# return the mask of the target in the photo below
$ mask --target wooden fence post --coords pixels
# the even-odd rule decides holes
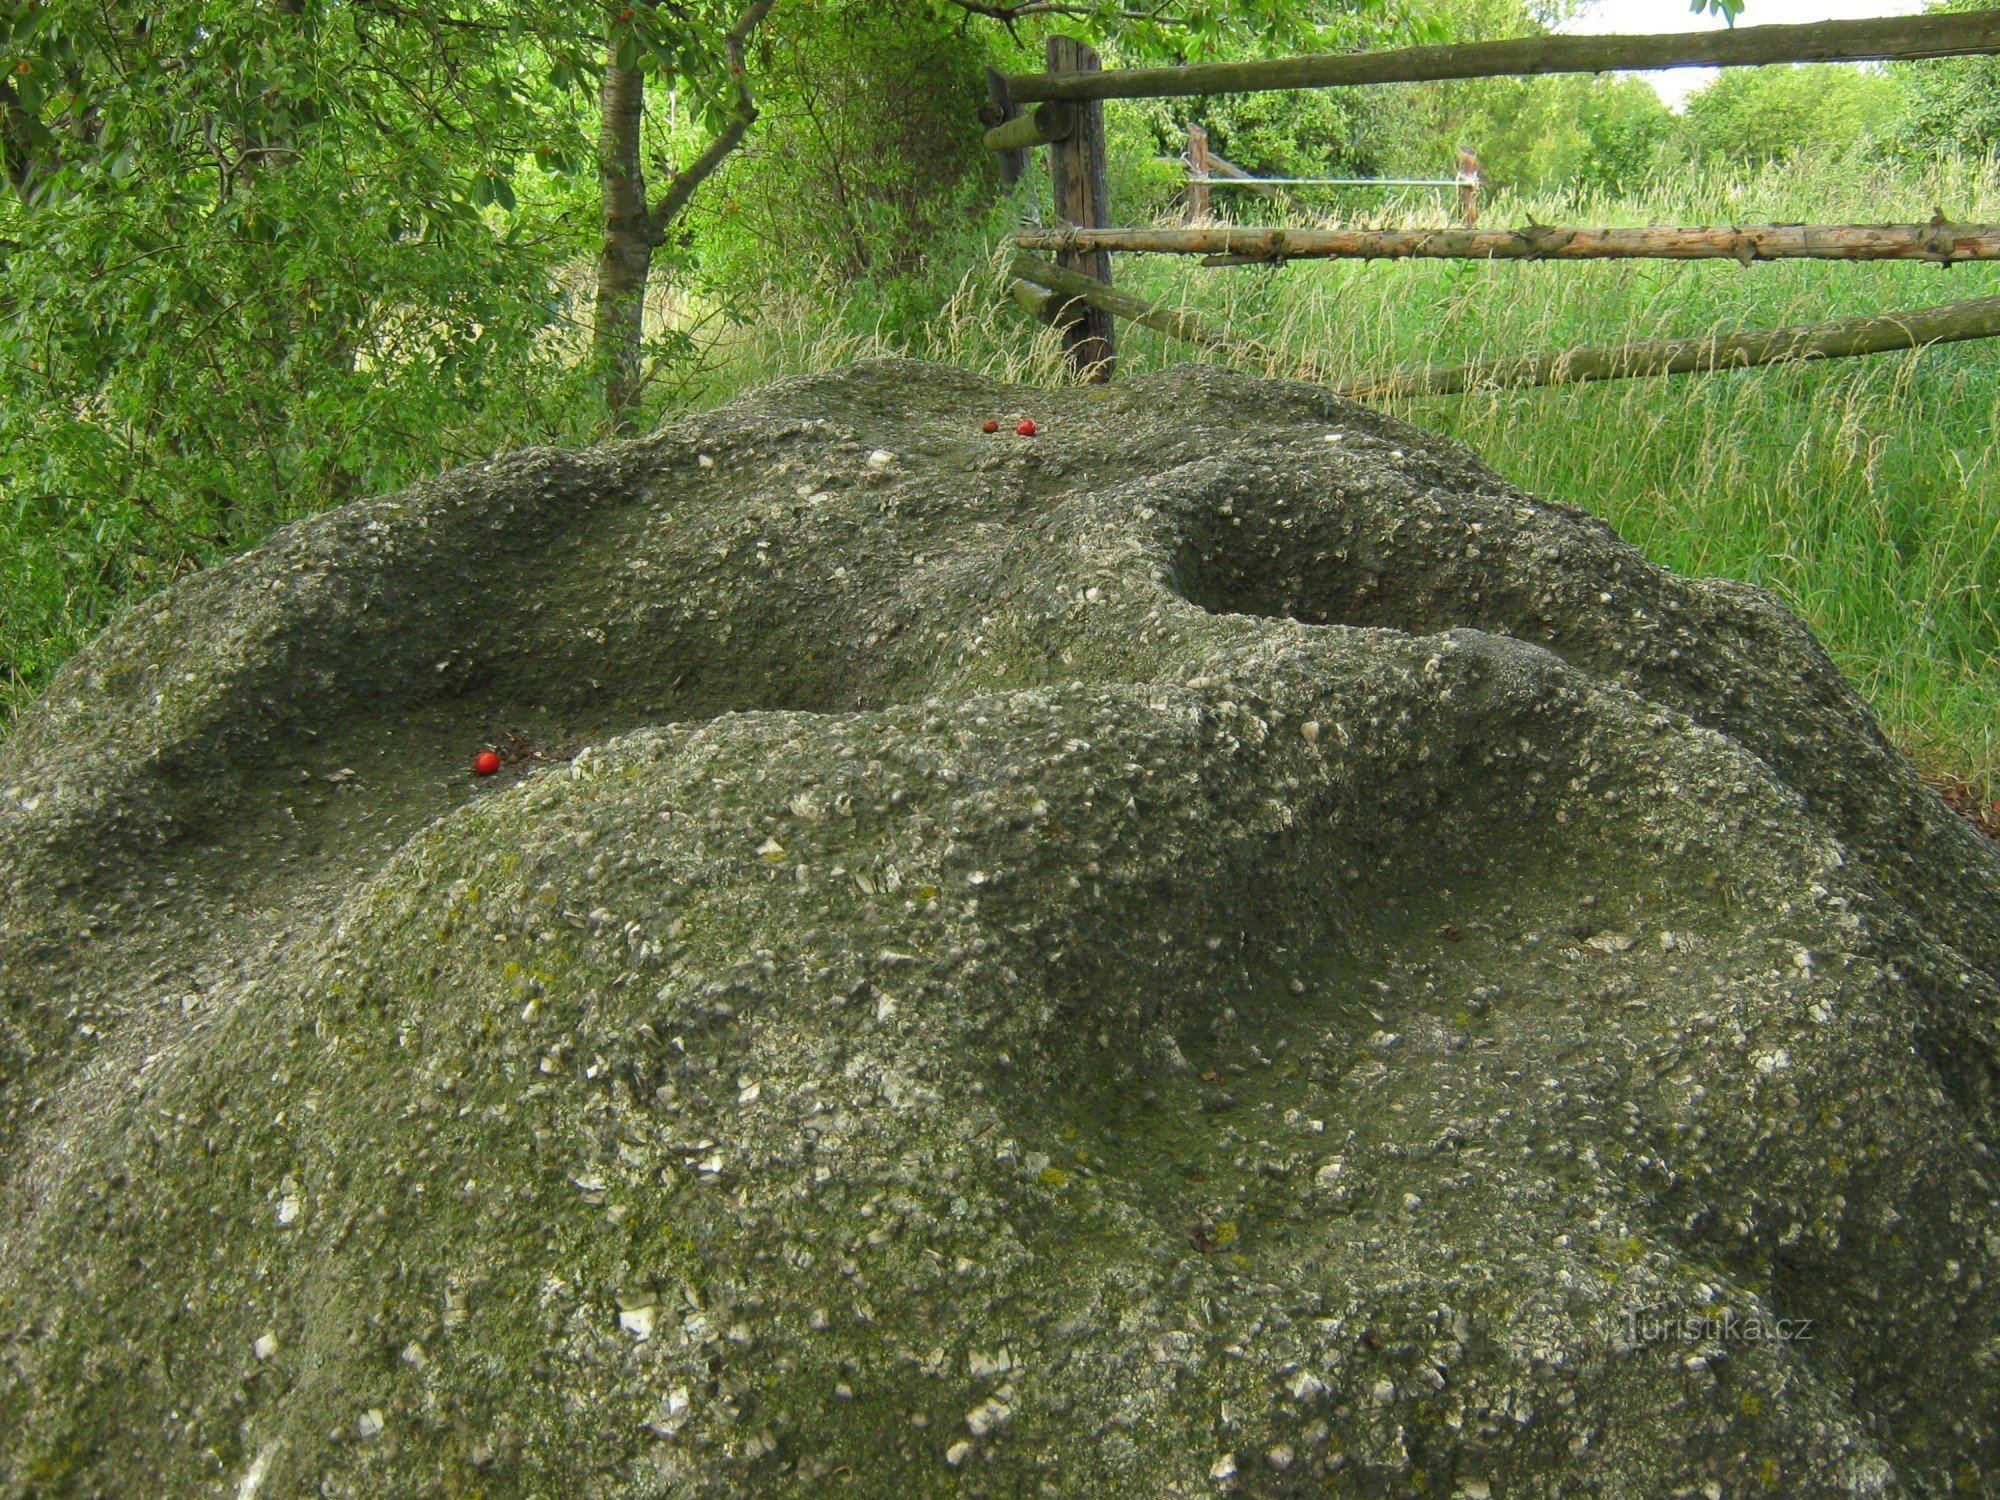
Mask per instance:
[[[1458,152],[1459,164],[1459,218],[1462,226],[1469,229],[1477,225],[1481,184],[1478,158],[1474,152],[1461,147]]]
[[[1208,136],[1204,127],[1191,123],[1188,127],[1189,199],[1189,221],[1194,224],[1206,223],[1210,217],[1210,204]]]
[[[1104,227],[1108,219],[1108,178],[1102,103],[1094,100],[1082,106],[1073,133],[1050,146],[1056,221],[1060,224],[1088,227]],[[1116,362],[1113,316],[1101,308],[1073,307],[1062,333],[1072,368],[1088,382],[1108,382]],[[1100,71],[1100,60],[1095,50],[1073,38],[1050,37],[1046,43],[1047,67],[1051,74]],[[1058,264],[1108,285],[1112,282],[1110,251],[1083,251],[1060,254]]]
[[[988,104],[979,112],[983,122],[993,129],[1021,115],[1021,108],[1011,99],[1003,73],[989,67],[986,71],[988,87]],[[1001,183],[1010,190],[1019,182],[1028,164],[1028,149],[1020,148],[997,153]]]

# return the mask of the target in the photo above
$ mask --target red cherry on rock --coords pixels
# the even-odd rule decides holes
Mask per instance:
[[[989,434],[998,432],[999,427],[997,420],[987,420],[982,427],[982,431]]]
[[[1024,437],[1036,436],[1037,430],[1036,424],[1030,419],[1024,419],[1018,425],[1016,429],[1017,434]]]
[[[501,762],[497,754],[489,750],[480,752],[474,759],[473,768],[476,774],[483,777],[493,775],[499,770]]]

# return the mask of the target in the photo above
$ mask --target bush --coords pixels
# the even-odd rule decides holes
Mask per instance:
[[[1966,57],[1900,65],[1896,78],[1903,91],[1904,115],[1895,134],[1897,145],[1927,156],[1993,156],[2000,153],[2000,57]]]
[[[933,248],[992,196],[995,169],[976,113],[985,96],[983,40],[943,21],[919,0],[838,0],[790,11],[784,23],[764,32],[758,64],[761,111],[757,129],[708,191],[696,249],[707,288],[772,286],[792,291],[902,278],[918,270]]]
[[[1480,79],[1375,87],[1352,91],[1361,111],[1360,150],[1380,176],[1438,176],[1453,170],[1458,147],[1474,150],[1489,185],[1523,191],[1588,191],[1643,179],[1673,132],[1673,118],[1651,87],[1638,79],[1583,75],[1554,75],[1541,77]],[[1573,7],[1531,0],[1463,0],[1450,16],[1454,41],[1481,41],[1546,34]]]
[[[1807,150],[1824,156],[1870,147],[1890,135],[1902,108],[1902,92],[1887,74],[1842,64],[1810,64],[1730,70],[1688,98],[1680,135],[1689,154],[1698,160],[1753,166],[1787,159]]]
[[[1645,177],[1674,133],[1674,118],[1652,87],[1639,79],[1570,75],[1524,79],[1483,81],[1465,91],[1472,107],[1456,125],[1455,135],[1479,155],[1483,177],[1493,185],[1523,191],[1583,192],[1633,186]]]
[[[2000,57],[1961,57],[1889,65],[1889,75],[1901,91],[1902,115],[1894,127],[1892,145],[1898,155],[1937,159],[1951,156],[1990,157],[2000,154]],[[1990,0],[1945,0],[1928,8],[1932,13],[1986,9]]]
[[[132,599],[259,538],[275,524],[521,443],[588,436],[590,403],[564,357],[559,269],[580,251],[562,180],[527,170],[517,196],[487,114],[442,104],[442,122],[407,110],[408,98],[366,85],[368,110],[296,80],[279,34],[261,61],[269,117],[250,121],[227,65],[177,51],[163,63],[122,32],[119,50],[85,54],[96,66],[126,68],[97,118],[111,142],[65,156],[33,200],[0,193],[0,720],[81,641]],[[545,142],[569,138],[562,99],[543,92],[521,135]],[[259,137],[285,144],[261,156],[243,144]]]
[[[1226,95],[1204,98],[1135,101],[1131,114],[1149,132],[1156,151],[1176,156],[1186,149],[1187,129],[1192,123],[1206,129],[1214,151],[1251,174],[1266,176],[1374,175],[1374,159],[1363,137],[1362,109],[1352,89]]]

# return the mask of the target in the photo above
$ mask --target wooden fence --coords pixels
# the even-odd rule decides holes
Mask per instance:
[[[1030,149],[1049,146],[1056,227],[1023,229],[1017,236],[1016,300],[1061,328],[1068,358],[1082,379],[1108,381],[1116,367],[1115,317],[1142,322],[1179,339],[1281,359],[1186,314],[1153,307],[1112,287],[1112,252],[1200,254],[1205,265],[1269,264],[1301,258],[1601,259],[1605,258],[1734,259],[1744,264],[1783,258],[1956,261],[2000,259],[2000,225],[1956,224],[1937,216],[1927,224],[1710,226],[1595,229],[1538,226],[1509,231],[1463,228],[1413,232],[1205,225],[1206,189],[1216,160],[1204,137],[1191,132],[1190,167],[1205,166],[1199,208],[1186,229],[1122,228],[1107,224],[1108,185],[1101,101],[1550,73],[1836,61],[1857,62],[2000,54],[2000,9],[1658,36],[1567,36],[1105,72],[1095,51],[1072,38],[1050,38],[1044,74],[990,75],[986,144],[1001,155],[1003,181],[1018,181]],[[1877,316],[1733,335],[1544,353],[1397,374],[1347,388],[1354,395],[1429,393],[1647,375],[1847,356],[2000,334],[2000,297]]]

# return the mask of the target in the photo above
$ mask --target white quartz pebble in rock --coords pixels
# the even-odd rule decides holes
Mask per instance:
[[[968,1360],[968,1373],[975,1378],[1004,1373],[1014,1368],[1014,1363],[1010,1349],[1003,1349],[990,1353],[978,1350],[969,1351]]]
[[[967,1426],[975,1437],[984,1436],[1006,1423],[1013,1414],[1011,1406],[996,1398],[989,1398],[967,1414]]]

